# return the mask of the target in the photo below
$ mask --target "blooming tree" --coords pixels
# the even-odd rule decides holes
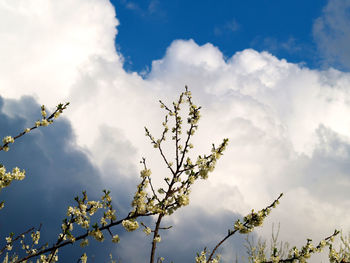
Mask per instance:
[[[212,145],[210,154],[199,155],[194,161],[187,155],[193,147],[191,140],[197,131],[201,108],[193,103],[191,93],[187,88],[170,107],[160,101],[160,105],[165,111],[165,117],[162,123],[163,129],[160,138],[155,138],[146,127],[145,132],[151,143],[161,156],[170,174],[164,178],[165,186],[157,189],[152,182],[152,172],[147,166],[145,157],[141,161],[142,169],[140,173],[140,180],[131,204],[130,212],[126,215],[118,215],[113,207],[110,191],[104,190],[101,199],[96,201],[89,199],[85,191],[74,199],[75,204],[68,207],[66,215],[62,222],[61,229],[56,241],[50,244],[40,242],[40,234],[41,226],[37,228],[32,227],[19,234],[11,233],[4,239],[4,244],[0,249],[0,255],[4,263],[11,262],[29,262],[34,259],[38,262],[59,262],[58,251],[69,244],[79,243],[81,247],[87,246],[92,238],[102,243],[106,235],[110,235],[112,242],[117,243],[121,241],[115,226],[120,225],[131,233],[141,227],[146,235],[152,235],[152,240],[150,250],[150,263],[163,262],[163,257],[156,258],[156,253],[157,244],[162,241],[161,232],[169,228],[161,226],[162,221],[165,217],[170,216],[178,209],[189,204],[191,188],[198,180],[207,178],[214,169],[217,161],[222,155],[228,144],[228,139],[224,139],[218,146]],[[333,239],[340,232],[336,230],[332,235],[320,241],[316,246],[308,239],[306,245],[299,249],[294,247],[288,251],[287,255],[283,255],[281,250],[275,246],[268,257],[264,245],[251,246],[248,255],[248,260],[255,263],[298,262],[305,262],[314,253],[319,252],[328,245],[330,262],[349,262],[349,242],[343,238],[344,247],[341,247],[339,251],[335,251],[332,246]],[[278,203],[283,194],[280,194],[270,205],[257,212],[253,210],[241,220],[234,221],[232,229],[210,250],[205,249],[195,256],[196,263],[215,263],[220,261],[220,255],[216,253],[218,248],[228,239],[236,233],[243,234],[250,233],[256,227],[262,225],[264,220]],[[65,110],[69,103],[59,104],[51,115],[47,116],[45,107],[41,106],[41,120],[36,122],[32,128],[26,128],[16,136],[5,136],[0,147],[0,151],[8,151],[11,144],[21,137],[37,128],[50,125]],[[26,172],[16,167],[11,171],[7,171],[4,165],[0,164],[0,190],[10,185],[13,180],[23,180]],[[175,146],[174,156],[169,156],[164,150],[164,145],[169,134]],[[184,135],[183,116],[180,111],[186,103],[188,110],[186,120],[187,124]],[[150,215],[155,220],[153,224],[147,225],[139,220]],[[87,262],[89,256],[85,253],[80,257],[79,262]],[[91,217],[99,215],[98,223],[92,224]],[[19,253],[12,250],[15,245],[23,251]],[[5,202],[1,200],[0,209],[4,208]]]

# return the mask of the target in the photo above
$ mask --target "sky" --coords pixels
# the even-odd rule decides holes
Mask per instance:
[[[0,213],[0,231],[3,238],[10,232],[21,232],[41,222],[43,239],[54,241],[67,207],[79,193],[86,189],[91,200],[98,198],[104,189],[110,188],[119,219],[128,214],[132,197],[139,181],[140,161],[144,156],[153,173],[153,182],[160,188],[166,170],[159,155],[144,135],[144,125],[155,135],[160,134],[164,113],[160,108],[158,100],[171,104],[187,85],[192,92],[195,104],[202,106],[199,130],[193,140],[193,156],[209,152],[212,143],[219,144],[225,137],[231,142],[210,178],[193,186],[189,204],[163,222],[174,227],[164,233],[156,255],[165,257],[166,262],[193,262],[196,253],[205,247],[212,248],[227,232],[237,218],[241,218],[253,209],[258,210],[268,205],[283,191],[281,203],[253,234],[254,238],[270,239],[272,225],[280,224],[280,239],[301,247],[309,237],[316,241],[333,233],[335,228],[350,231],[349,208],[350,106],[350,3],[344,0],[296,1],[190,1],[64,0],[57,1],[35,0],[0,0],[0,137],[16,134],[40,118],[40,105],[44,104],[52,111],[58,103],[70,101],[69,107],[58,121],[49,127],[34,131],[16,142],[7,153],[0,151],[0,161],[9,169],[16,166],[26,169],[26,179],[0,191],[6,206]],[[93,262],[104,262],[109,253],[122,262],[143,262],[149,255],[151,241],[141,230],[126,234],[122,228],[115,228],[122,241],[117,245],[105,241],[103,245],[92,242],[87,251]],[[229,262],[244,254],[244,236],[237,235],[221,249],[222,262]],[[61,262],[68,262],[85,252],[76,245],[59,252]],[[309,262],[320,262],[320,257],[315,257]],[[150,218],[144,221],[148,224],[155,223]]]

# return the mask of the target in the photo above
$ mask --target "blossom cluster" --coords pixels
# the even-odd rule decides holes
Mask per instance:
[[[22,170],[22,171],[17,167],[13,168],[12,171],[13,172],[6,172],[6,167],[0,164],[0,190],[10,185],[13,180],[23,180],[25,177],[25,170]]]
[[[42,119],[37,121],[36,121],[34,126],[30,128],[25,128],[23,132],[22,132],[16,136],[15,137],[9,136],[4,137],[2,141],[3,145],[0,145],[0,150],[9,151],[9,144],[15,142],[15,140],[34,129],[38,128],[40,126],[48,126],[48,125],[53,123],[53,118],[57,118],[66,108],[69,104],[69,103],[64,104],[60,103],[56,108],[56,109],[48,118],[47,115],[46,110],[44,105],[41,106],[41,113]]]
[[[277,199],[269,206],[257,212],[254,212],[254,210],[246,216],[245,216],[243,220],[245,222],[241,223],[239,219],[235,222],[234,226],[234,230],[240,232],[238,233],[246,234],[250,232],[255,228],[253,227],[261,226],[264,220],[271,211],[271,208],[274,208],[278,203],[279,205],[279,199],[283,196],[282,192]],[[231,230],[229,231],[233,232],[235,231]]]
[[[199,263],[219,263],[220,261],[221,255],[219,254],[217,254],[215,258],[208,261],[207,256],[207,252],[205,248],[200,254],[198,252],[196,257],[195,259],[196,261],[194,262]]]
[[[148,211],[152,211],[153,207],[153,203],[148,196],[146,191],[145,190],[147,187],[149,183],[149,179],[151,174],[151,170],[147,169],[145,169],[141,171],[141,176],[142,180],[140,184],[137,186],[137,190],[134,196],[133,200],[131,204],[134,209],[132,213],[143,214]]]
[[[51,254],[49,255],[41,254],[39,260],[38,258],[37,263],[45,263],[58,262],[58,250],[56,250],[56,251],[52,256]]]
[[[7,246],[5,247],[8,251],[12,250],[13,242],[19,238],[22,245],[22,249],[26,251],[27,255],[31,257],[39,256],[37,262],[54,262],[58,261],[58,251],[57,247],[64,241],[73,243],[77,240],[82,240],[80,245],[83,247],[87,246],[89,243],[87,236],[91,236],[95,239],[100,242],[104,241],[105,238],[102,232],[107,223],[112,224],[116,218],[115,211],[112,206],[112,201],[109,191],[103,190],[104,194],[101,198],[101,201],[89,201],[86,192],[83,192],[83,198],[76,197],[77,206],[69,206],[67,210],[67,218],[64,219],[61,226],[62,232],[58,237],[56,244],[52,248],[48,250],[46,245],[36,248],[34,247],[39,244],[40,234],[40,230],[32,231],[31,235],[32,243],[30,246],[24,242],[24,233],[15,239],[13,233],[8,237],[6,238]],[[90,229],[90,217],[94,215],[101,207],[105,210],[101,218],[101,227],[96,222]],[[87,230],[87,235],[73,236],[74,223]],[[6,262],[15,262],[19,258],[15,253],[10,257],[6,256],[7,260]],[[112,237],[112,242],[118,243],[120,240],[118,235],[112,235],[109,229],[108,229]],[[45,251],[50,251],[50,254],[46,255]],[[86,257],[86,261],[87,259],[86,253],[82,260]]]
[[[139,225],[137,221],[133,220],[123,220],[122,223],[123,227],[128,231],[131,232],[139,228]]]
[[[77,202],[77,206],[73,207],[69,206],[67,210],[67,214],[68,218],[64,219],[61,228],[63,232],[59,235],[60,241],[68,239],[75,243],[76,238],[72,235],[73,227],[74,223],[89,231],[89,235],[93,237],[98,241],[102,242],[104,240],[104,236],[96,222],[92,227],[92,230],[88,230],[90,229],[91,216],[93,216],[99,209],[104,208],[105,210],[102,217],[100,218],[100,222],[102,227],[107,225],[117,219],[116,218],[115,211],[112,206],[112,200],[110,196],[110,191],[104,190],[104,194],[101,198],[101,201],[89,201],[86,193],[84,190],[82,198],[76,197],[75,200]],[[82,248],[88,244],[88,240],[84,239],[81,243]]]
[[[330,263],[346,263],[350,262],[350,235],[344,237],[342,233],[341,236],[341,245],[337,252],[337,249],[336,251],[331,243],[329,246],[329,255],[328,253]],[[330,240],[331,241],[333,241],[332,236]]]
[[[112,199],[110,195],[110,191],[103,190],[104,195],[101,197],[101,201],[90,201],[85,191],[82,194],[82,198],[75,197],[75,201],[77,202],[77,206],[69,206],[67,210],[67,218],[63,219],[63,224],[61,225],[62,233],[59,234],[58,239],[56,246],[67,240],[72,243],[78,240],[82,240],[80,244],[81,248],[89,245],[89,241],[87,236],[92,236],[96,241],[102,242],[106,239],[102,231],[104,229],[108,229],[109,233],[111,234],[113,243],[118,243],[120,240],[118,235],[113,235],[109,229],[108,225],[113,224],[116,219],[115,211],[112,205]],[[91,226],[91,217],[97,213],[99,209],[103,209],[105,210],[102,215],[100,219],[100,227],[98,223],[96,223]],[[85,234],[78,236],[73,235],[74,224],[78,225],[82,228],[87,230],[87,234]],[[81,262],[87,262],[87,256],[85,252],[81,257]],[[57,253],[58,249],[54,249],[55,253]]]
[[[248,254],[250,254],[249,261],[255,263],[276,263],[281,262],[302,263],[306,263],[313,253],[318,253],[322,252],[327,245],[330,248],[329,255],[330,262],[340,263],[344,263],[349,262],[346,257],[340,253],[336,252],[332,247],[332,242],[334,242],[334,237],[340,233],[336,229],[333,234],[326,238],[321,240],[317,246],[314,246],[311,239],[307,239],[307,243],[299,249],[295,246],[288,250],[288,244],[284,247],[289,251],[285,251],[282,247],[282,242],[280,248],[277,248],[276,241],[271,245],[271,253],[268,260],[266,250],[266,242],[262,243],[259,242],[257,246],[252,246],[250,243]]]
[[[9,151],[10,147],[9,149],[9,144],[12,143],[14,143],[15,139],[11,136],[7,136],[3,138],[2,143],[3,141],[3,145],[4,146],[0,147],[0,150],[4,150],[5,152]]]
[[[24,179],[25,177],[25,172],[23,169],[22,171],[17,167],[13,168],[12,171],[13,172],[7,172],[5,166],[4,167],[1,163],[0,166],[0,190],[10,185],[13,180],[17,180],[19,181]],[[0,204],[0,208],[1,210],[4,206],[4,201],[1,201]]]
[[[158,243],[161,242],[161,237],[158,233],[155,238],[154,236],[154,242]]]
[[[9,255],[9,251],[12,251],[14,245],[16,241],[20,240],[21,247],[25,252],[28,256],[35,255],[37,254],[39,250],[44,249],[48,246],[47,245],[43,245],[40,249],[34,248],[38,245],[40,238],[40,227],[36,231],[34,227],[21,234],[15,237],[14,233],[10,233],[8,237],[5,238],[6,242],[6,246],[4,248],[0,249],[0,254],[1,256],[6,249],[7,252],[3,261],[4,262],[18,262],[19,257],[16,253],[16,252],[11,255]],[[45,256],[44,255],[40,255],[36,262],[54,262],[58,261],[58,257],[57,254],[53,254],[51,260]],[[30,232],[31,232],[30,236],[30,240],[26,240],[26,236],[25,235]],[[30,243],[27,242],[29,241]]]

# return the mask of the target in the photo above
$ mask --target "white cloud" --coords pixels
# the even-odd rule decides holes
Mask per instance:
[[[341,68],[349,71],[350,67],[350,18],[349,14],[350,10],[350,4],[348,1],[336,0],[329,0],[328,5],[324,8],[321,16],[315,20],[313,27],[313,36],[324,59],[325,65],[332,65],[338,68]]]
[[[192,40],[177,40],[172,43],[162,59],[153,62],[151,72],[144,79],[136,73],[126,73],[122,67],[122,57],[114,51],[115,27],[118,23],[110,2],[98,0],[76,0],[51,2],[39,1],[0,1],[0,34],[3,39],[0,50],[1,61],[7,61],[0,64],[0,94],[5,97],[17,98],[24,94],[35,95],[41,103],[53,105],[62,100],[72,101],[65,115],[72,123],[79,145],[90,151],[91,159],[101,166],[116,162],[120,171],[130,171],[127,176],[136,178],[139,158],[145,156],[154,172],[155,182],[160,182],[163,175],[162,160],[150,145],[144,134],[143,126],[147,124],[155,136],[160,132],[162,114],[157,101],[161,99],[169,104],[182,91],[186,83],[192,91],[195,103],[203,106],[200,128],[194,140],[195,153],[209,152],[212,141],[218,143],[225,137],[230,138],[230,144],[223,158],[219,160],[217,169],[208,181],[199,183],[193,190],[191,204],[214,216],[217,211],[227,210],[244,214],[249,212],[251,208],[259,209],[267,205],[283,190],[287,196],[272,214],[269,222],[281,220],[284,238],[290,237],[300,245],[308,236],[327,236],[335,227],[350,228],[349,222],[337,218],[348,218],[347,188],[339,186],[350,184],[345,160],[348,156],[350,123],[349,94],[350,75],[333,69],[324,71],[312,70],[279,59],[266,52],[259,52],[249,49],[236,53],[230,58],[225,58],[219,49],[211,44],[199,46]],[[261,233],[269,238],[271,229],[267,226]],[[294,237],[295,230],[300,228],[300,236]]]
[[[119,59],[114,50],[114,37],[118,21],[114,18],[115,14],[111,4],[105,0],[70,1],[66,0],[58,1],[47,1],[43,0],[35,1],[9,1],[5,0],[0,2],[0,12],[1,22],[0,29],[1,41],[0,46],[1,52],[0,59],[4,62],[0,66],[0,78],[1,92],[2,96],[15,97],[20,93],[35,94],[43,102],[51,104],[67,96],[71,87],[81,70],[85,71],[87,69],[80,69],[90,57],[101,56],[113,60]]]

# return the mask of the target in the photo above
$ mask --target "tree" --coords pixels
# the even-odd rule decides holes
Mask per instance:
[[[141,226],[145,234],[153,236],[150,251],[150,263],[154,263],[156,259],[155,252],[157,247],[157,243],[161,242],[161,231],[168,229],[161,224],[164,218],[171,215],[178,209],[189,204],[189,197],[192,185],[201,179],[207,179],[209,174],[215,169],[216,162],[222,155],[228,143],[228,139],[224,139],[218,146],[212,145],[210,154],[199,155],[195,161],[188,158],[188,153],[193,147],[191,140],[198,128],[201,107],[197,106],[193,103],[191,93],[186,87],[177,100],[169,107],[160,100],[160,105],[166,112],[163,124],[163,132],[157,140],[145,126],[145,132],[154,148],[158,150],[171,176],[164,178],[165,188],[154,189],[151,170],[147,166],[146,159],[142,158],[141,163],[143,167],[140,173],[141,178],[131,204],[132,208],[129,213],[119,220],[116,219],[116,211],[113,207],[110,191],[104,189],[101,199],[97,201],[89,200],[87,194],[84,190],[81,196],[74,197],[76,206],[69,206],[56,241],[52,244],[44,243],[39,246],[41,225],[37,228],[33,227],[20,234],[11,233],[5,239],[5,244],[0,250],[0,256],[4,257],[3,262],[27,262],[35,258],[37,262],[58,262],[58,250],[70,244],[79,242],[82,247],[88,246],[90,238],[103,242],[106,234],[110,235],[112,242],[116,243],[120,242],[119,235],[115,233],[115,226],[121,225],[129,232],[134,231]],[[306,245],[299,249],[295,247],[289,250],[287,256],[283,255],[282,250],[275,245],[268,256],[262,243],[250,246],[248,252],[248,261],[253,262],[306,262],[312,253],[319,252],[328,245],[330,251],[329,256],[331,262],[349,262],[349,245],[337,252],[332,248],[333,239],[340,232],[336,230],[333,234],[321,241],[315,247],[308,238]],[[257,212],[253,210],[241,220],[235,221],[233,229],[229,229],[226,235],[210,251],[205,248],[195,257],[196,263],[214,263],[220,261],[220,257],[217,253],[217,249],[228,239],[236,233],[245,234],[250,233],[256,227],[262,225],[264,220],[274,207],[278,204],[282,194],[280,194],[270,205]],[[11,144],[24,135],[39,127],[50,125],[65,110],[69,103],[58,105],[55,111],[48,117],[44,106],[41,107],[41,121],[37,121],[33,127],[27,128],[16,136],[6,136],[0,146],[0,150],[8,151]],[[23,180],[26,172],[16,167],[10,172],[6,172],[6,168],[1,163],[0,168],[0,189],[8,187],[13,180]],[[163,147],[169,132],[175,147],[174,157],[169,157]],[[181,108],[184,104],[188,105],[186,134],[182,134],[184,127]],[[150,216],[155,216],[155,224],[148,226],[140,220]],[[99,217],[98,223],[91,224],[91,219],[94,215]],[[80,258],[79,262],[87,262],[87,256],[85,252]],[[23,250],[19,253],[12,252],[15,245]],[[165,258],[159,257],[156,262],[163,262]],[[6,204],[1,201],[1,209]],[[30,239],[26,238],[30,233]],[[173,120],[171,125],[169,120]]]

